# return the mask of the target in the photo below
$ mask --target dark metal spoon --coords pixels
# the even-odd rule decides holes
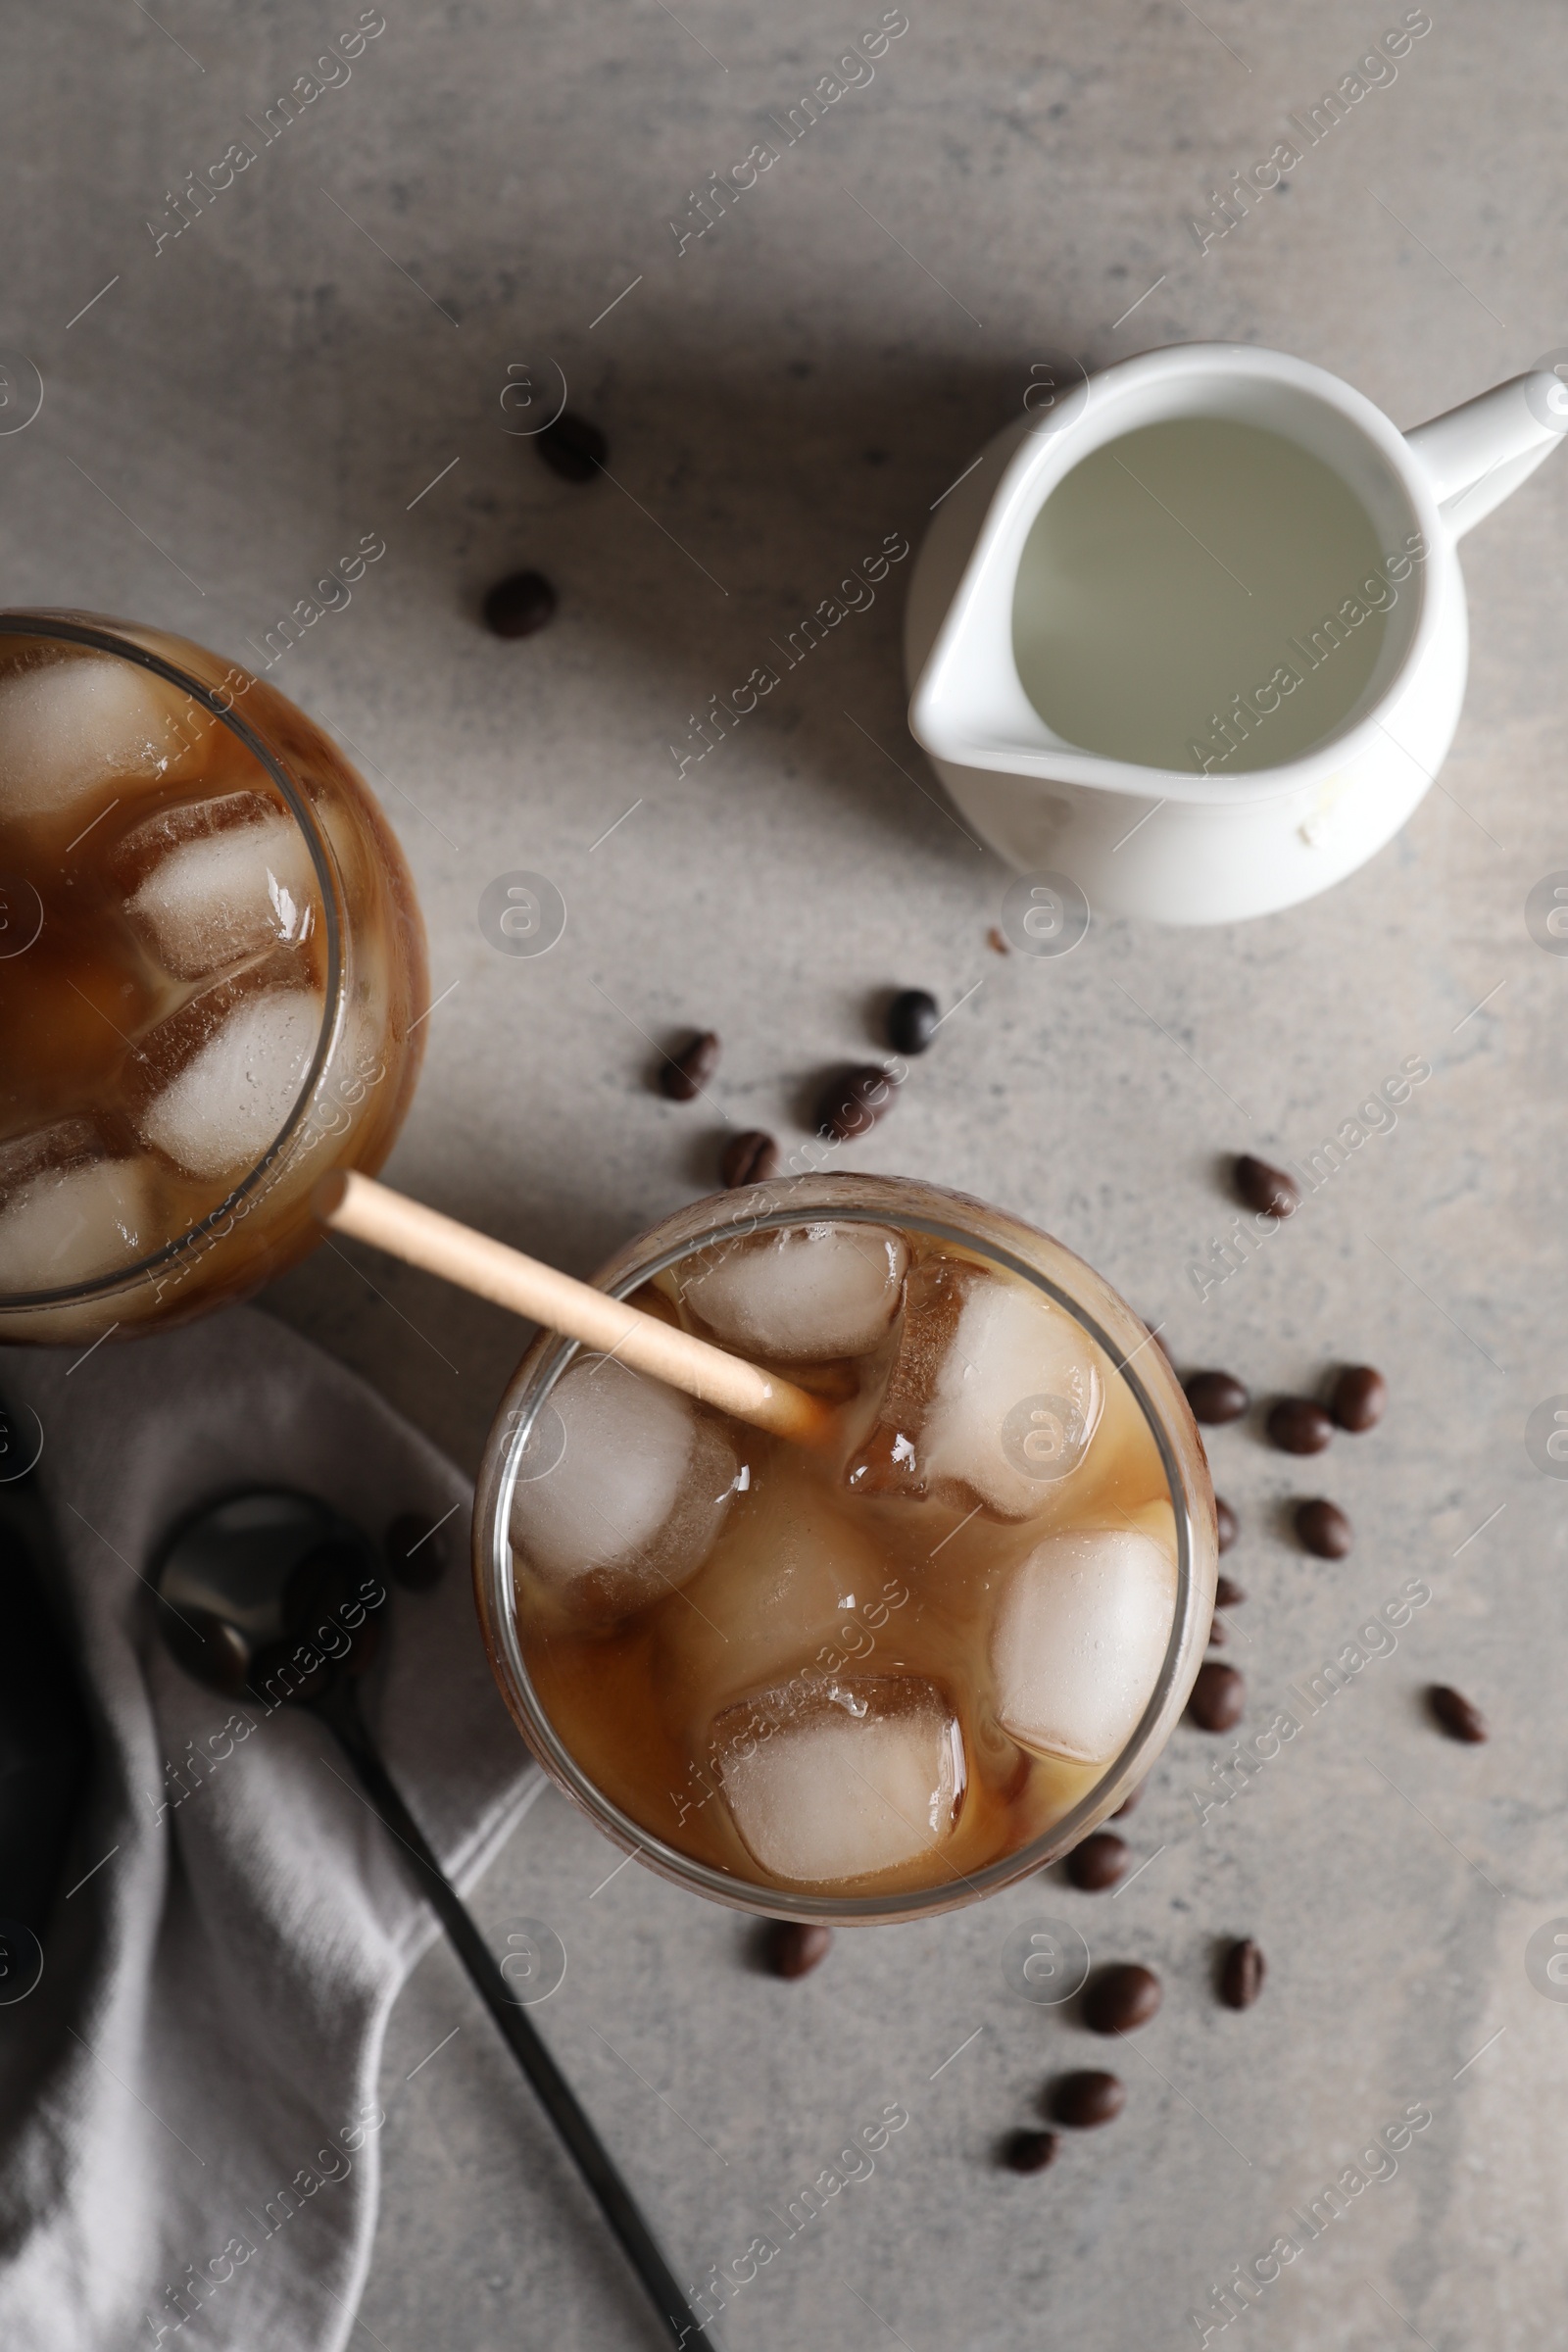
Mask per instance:
[[[204,1510],[173,1533],[156,1576],[165,1640],[181,1667],[210,1686],[233,1693],[248,1690],[262,1703],[307,1704],[334,1732],[384,1825],[418,1865],[419,1883],[478,1991],[605,2215],[677,2350],[702,2334],[705,2327],[672,2273],[635,2199],[385,1770],[375,1749],[359,1703],[358,1681],[373,1655],[388,1592],[375,1550],[361,1531],[310,1496],[281,1489],[245,1494]],[[433,1581],[414,1555],[423,1546],[406,1534],[391,1548],[408,1584]]]
[[[52,1547],[49,1524],[32,1471],[14,1467],[26,1453],[20,1419],[0,1400],[0,1613],[7,1635],[0,1646],[0,2010],[25,1998],[36,1985],[44,1964],[43,1941],[86,1806],[96,1740],[61,1597],[64,1581]]]

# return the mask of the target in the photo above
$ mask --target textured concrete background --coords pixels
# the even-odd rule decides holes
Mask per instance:
[[[1215,1433],[1215,1477],[1239,1510],[1250,1733],[1411,1575],[1433,1592],[1402,1637],[1206,1828],[1192,1800],[1221,1744],[1182,1730],[1129,1833],[1148,1869],[1113,1901],[1039,1884],[939,1924],[850,1936],[798,1987],[754,1972],[746,1927],[628,1867],[549,1797],[480,1892],[485,1918],[545,1917],[569,1948],[568,1980],[541,2016],[692,2280],[734,2257],[887,2101],[911,2124],[736,2300],[719,2332],[731,2346],[1122,2347],[1198,2341],[1190,2315],[1409,2103],[1433,2122],[1268,2290],[1248,2325],[1266,2347],[1539,2344],[1562,2325],[1568,2014],[1526,1979],[1527,1939],[1568,1906],[1563,1822],[1564,1494],[1526,1456],[1529,1412],[1568,1385],[1561,1322],[1562,962],[1531,942],[1526,893],[1568,859],[1561,670],[1568,469],[1557,459],[1466,544],[1475,652],[1466,716],[1445,775],[1401,839],[1330,898],[1245,929],[1182,935],[1103,921],[1059,964],[989,951],[1005,875],[954,826],[902,725],[898,575],[718,751],[678,777],[668,745],[889,530],[909,534],[1055,347],[1095,364],[1172,339],[1255,339],[1334,368],[1409,425],[1515,371],[1562,340],[1568,202],[1559,119],[1568,24],[1542,0],[1433,9],[1434,29],[1236,230],[1201,258],[1186,224],[1219,178],[1261,158],[1401,11],[1116,0],[1095,9],[908,5],[911,28],[710,235],[678,255],[668,222],[706,171],[738,163],[880,12],[710,1],[385,7],[386,31],[176,239],[165,192],[219,158],[358,13],[339,6],[63,3],[12,25],[0,162],[12,224],[3,341],[30,353],[48,386],[38,419],[0,443],[7,598],[140,615],[239,657],[367,530],[389,552],[271,675],[361,753],[406,846],[428,917],[436,991],[424,1081],[390,1176],[437,1205],[578,1269],[713,1180],[714,1123],[649,1091],[652,1047],[690,1022],[723,1031],[723,1107],[795,1143],[820,1068],[867,1050],[890,984],[970,996],[857,1163],[967,1187],[1052,1228],[1168,1326],[1178,1356],[1293,1389],[1344,1354],[1384,1364],[1395,1399],[1385,1428],[1298,1473],[1248,1428]],[[387,2058],[384,2224],[355,2341],[466,2352],[649,2341],[631,2289],[452,1964],[435,1954],[401,2002]],[[498,1314],[350,1250],[311,1260],[266,1302],[347,1358],[470,1467],[522,1336]],[[1097,1956],[1152,1959],[1167,1985],[1161,2017],[1116,2056],[1129,2109],[1032,2181],[997,2170],[993,2149],[1053,2071],[1105,2058],[1071,2016],[1012,2000],[998,1969],[1006,1931],[1044,1909],[1078,1922]],[[1184,1271],[1229,1224],[1221,1154],[1310,1149],[1409,1054],[1434,1076],[1253,1263],[1200,1300]],[[614,479],[573,489],[502,428],[512,362],[603,423]],[[547,872],[571,910],[562,946],[537,962],[495,955],[474,920],[481,888],[514,866]],[[477,625],[485,586],[524,562],[559,582],[559,623],[519,646]],[[1304,1488],[1342,1500],[1360,1540],[1335,1567],[1293,1549],[1279,1504]],[[1215,1939],[1246,1932],[1271,1960],[1264,1999],[1240,2018],[1212,1998]],[[1487,1748],[1446,1743],[1419,1703],[1431,1678],[1456,1680],[1493,1718]]]

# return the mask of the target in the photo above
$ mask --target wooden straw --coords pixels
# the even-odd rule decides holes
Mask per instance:
[[[821,1438],[830,1418],[827,1406],[802,1389],[429,1208],[359,1173],[338,1171],[323,1177],[314,1190],[313,1208],[320,1222],[493,1301],[697,1398],[794,1442],[809,1444]]]

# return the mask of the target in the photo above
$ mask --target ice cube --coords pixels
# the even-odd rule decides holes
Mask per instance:
[[[754,1236],[708,1250],[681,1269],[680,1296],[718,1343],[776,1361],[859,1355],[872,1349],[887,1336],[900,1302],[908,1254],[901,1235],[887,1228],[857,1223],[820,1223]]]
[[[107,655],[89,654],[18,664],[0,674],[0,817],[25,818],[64,813],[121,778],[151,778],[166,773],[185,753],[193,730],[207,726],[206,716],[177,690],[130,661]]]
[[[1120,1752],[1145,1711],[1166,1653],[1175,1609],[1176,1572],[1172,1556],[1147,1534],[1126,1529],[1099,1528],[1053,1534],[1032,1549],[1011,1574],[993,1620],[990,1651],[998,1719],[1022,1745],[1083,1762],[1106,1762]]]
[[[820,1887],[874,1876],[937,1851],[954,1829],[967,1781],[965,1750],[956,1715],[933,1683],[912,1675],[836,1679],[807,1678],[760,1692],[723,1714],[714,1725],[712,1762],[739,1836],[762,1871],[771,1879]]]
[[[948,1258],[919,1262],[908,1275],[897,1347],[875,1423],[866,1441],[848,1465],[847,1484],[865,1494],[894,1494],[920,1499],[927,1492],[927,1483],[916,1457],[914,1435],[923,1426],[944,1359],[954,1340],[965,1298],[979,1270]]]
[[[106,1274],[147,1252],[162,1236],[155,1231],[152,1173],[145,1160],[108,1158],[92,1126],[86,1120],[71,1120],[0,1146],[0,1292],[27,1292],[63,1288]]]
[[[542,1476],[518,1479],[511,1513],[511,1542],[549,1590],[580,1616],[615,1615],[686,1584],[707,1559],[731,1501],[738,1474],[734,1452],[720,1426],[673,1389],[631,1372],[611,1357],[592,1356],[575,1361],[550,1394],[565,1441],[553,1466]]]
[[[201,1178],[237,1177],[251,1167],[279,1133],[298,1096],[320,1035],[322,1001],[308,989],[278,987],[253,991],[223,991],[220,1004],[199,1000],[147,1035],[141,1052],[154,1068],[172,1066],[174,1073],[142,1104],[137,1121],[143,1140],[190,1174]],[[186,1057],[183,1051],[193,1037],[201,1040]]]
[[[865,1660],[911,1592],[862,1513],[813,1483],[775,1475],[765,1459],[735,1505],[691,1595],[694,1607],[669,1613],[661,1626],[652,1669],[672,1719],[689,1703],[705,1715],[718,1712],[748,1690],[806,1670],[834,1671]]]
[[[122,839],[114,856],[117,872],[135,881],[126,905],[130,918],[162,964],[176,977],[196,979],[241,957],[305,938],[313,926],[319,888],[305,838],[293,819],[253,793],[243,792],[163,812]]]
[[[910,1281],[900,1344],[876,1428],[849,1467],[848,1482],[859,1492],[903,1494],[985,1508],[1001,1518],[1022,1519],[1041,1509],[1086,1458],[1103,1408],[1104,1392],[1092,1342],[1072,1317],[1033,1287],[949,1259],[927,1264]]]

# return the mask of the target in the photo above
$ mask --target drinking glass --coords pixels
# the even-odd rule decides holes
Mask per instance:
[[[246,1295],[304,1255],[320,1237],[309,1207],[312,1184],[330,1168],[376,1169],[388,1154],[416,1085],[428,997],[423,928],[403,855],[368,790],[325,734],[263,678],[164,631],[79,612],[0,612],[0,1342],[84,1342],[171,1325]],[[295,1058],[262,1070],[267,1127],[222,1165],[222,1134],[209,1127],[189,1164],[147,1137],[162,1132],[148,1105],[161,1053],[216,1037],[227,1012],[270,985],[269,954],[292,974]],[[221,936],[222,896],[200,907],[166,890],[177,946],[172,972],[125,895],[123,859],[191,848],[228,862],[246,903],[271,890],[272,937]],[[295,878],[286,886],[250,852],[263,839],[284,848],[270,859]],[[95,1172],[86,1187],[60,1189],[85,1168]]]
[[[524,1741],[558,1785],[612,1840],[674,1882],[712,1900],[766,1917],[856,1924],[924,1918],[995,1893],[1058,1858],[1118,1807],[1151,1768],[1182,1712],[1206,1647],[1214,1603],[1217,1549],[1213,1494],[1204,1450],[1175,1373],[1143,1323],[1101,1276],[1057,1242],[998,1208],[925,1183],[885,1176],[820,1174],[774,1182],[697,1201],[629,1242],[595,1277],[598,1287],[622,1298],[682,1259],[743,1237],[830,1221],[890,1227],[951,1245],[1033,1285],[1087,1331],[1137,1406],[1163,1470],[1176,1532],[1176,1598],[1168,1644],[1143,1717],[1121,1749],[1041,1836],[956,1881],[881,1893],[824,1893],[714,1867],[652,1826],[666,1792],[650,1786],[644,1819],[600,1787],[553,1722],[528,1668],[518,1628],[510,1526],[516,1482],[547,1471],[561,1438],[547,1410],[552,1390],[581,1351],[577,1344],[545,1332],[524,1356],[501,1402],[481,1463],[473,1521],[475,1592],[483,1638],[502,1693]]]

